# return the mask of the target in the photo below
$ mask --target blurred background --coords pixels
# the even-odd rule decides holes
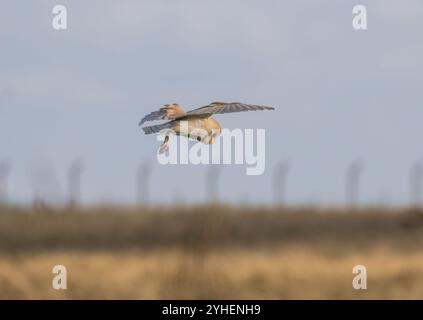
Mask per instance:
[[[423,298],[422,208],[423,202],[422,102],[423,50],[423,3],[417,0],[361,1],[296,1],[288,4],[278,1],[129,1],[40,1],[7,1],[0,6],[0,298]],[[187,109],[203,106],[213,101],[235,101],[276,106],[275,112],[231,114],[216,117],[225,128],[266,128],[266,171],[261,176],[246,176],[244,165],[161,165],[155,160],[159,142],[152,136],[145,136],[137,125],[141,117],[165,104],[177,102]],[[68,291],[58,291],[51,289],[52,267],[57,264],[68,266]],[[360,264],[368,267],[368,290],[352,289],[352,266]],[[358,4],[367,6],[367,30],[352,29],[352,8]],[[54,30],[52,8],[59,3],[67,7],[67,30]]]

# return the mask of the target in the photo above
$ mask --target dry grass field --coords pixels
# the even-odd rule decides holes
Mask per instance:
[[[370,209],[356,210],[304,208],[289,209],[277,208],[237,208],[222,206],[137,209],[108,206],[85,209],[53,209],[39,205],[29,209],[0,208],[0,298],[37,299],[153,299],[157,298],[172,299],[326,299],[423,298],[423,212],[416,210]],[[68,272],[68,290],[54,290],[51,285],[53,265],[64,264]],[[368,290],[356,290],[352,289],[353,265],[366,265],[368,274]]]

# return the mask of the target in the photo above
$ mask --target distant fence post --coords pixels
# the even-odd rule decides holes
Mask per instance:
[[[354,160],[348,167],[346,172],[345,185],[345,193],[346,203],[347,207],[354,208],[358,207],[360,192],[360,176],[363,170],[364,166],[363,162],[360,160]]]
[[[143,160],[139,165],[136,177],[137,203],[139,205],[143,205],[145,206],[149,204],[150,200],[150,178],[152,170],[152,166],[149,160]]]
[[[7,204],[9,199],[8,198],[9,177],[11,169],[11,166],[9,162],[5,160],[3,160],[0,164],[0,204]]]
[[[280,160],[275,167],[274,171],[273,180],[273,194],[275,206],[276,205],[282,206],[286,204],[286,189],[287,175],[290,169],[290,164],[286,161]]]
[[[423,161],[419,160],[414,163],[411,168],[410,173],[410,206],[418,208],[421,207],[422,203],[422,193],[423,167]]]
[[[216,165],[210,165],[208,168],[206,175],[206,202],[213,203],[218,203],[219,201],[219,180],[221,171],[221,167]]]
[[[69,167],[68,172],[68,183],[69,201],[69,205],[73,207],[78,205],[80,204],[81,196],[81,176],[84,169],[84,168],[83,164],[81,160],[74,160]]]

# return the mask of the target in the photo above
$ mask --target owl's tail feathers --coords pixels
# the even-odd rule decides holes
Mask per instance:
[[[160,154],[164,153],[169,150],[169,147],[171,142],[170,135],[166,135],[164,140],[162,144],[160,146],[158,152]]]
[[[165,123],[157,125],[144,127],[142,128],[145,134],[151,134],[160,132],[161,130],[169,128],[172,125],[170,124],[172,123],[168,122],[166,123]]]
[[[159,133],[159,132],[165,136],[163,143],[160,146],[158,151],[160,155],[161,154],[164,153],[169,150],[169,148],[171,141],[171,137],[174,133],[172,129],[169,129],[172,125],[172,122],[168,122],[158,125],[144,127],[142,128],[145,134],[148,134]]]

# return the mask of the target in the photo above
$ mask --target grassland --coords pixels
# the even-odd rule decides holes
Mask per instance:
[[[53,209],[42,205],[29,208],[0,208],[0,298],[49,299],[122,299],[189,298],[304,299],[313,298],[324,299],[423,298],[423,212],[416,210],[369,209],[358,210],[302,208],[289,209],[277,208],[237,208],[222,206],[163,208],[128,208],[108,206],[85,209]],[[68,290],[58,291],[51,288],[52,267],[58,264],[66,265],[68,272]],[[368,274],[368,290],[354,290],[351,285],[353,265],[366,265]]]

